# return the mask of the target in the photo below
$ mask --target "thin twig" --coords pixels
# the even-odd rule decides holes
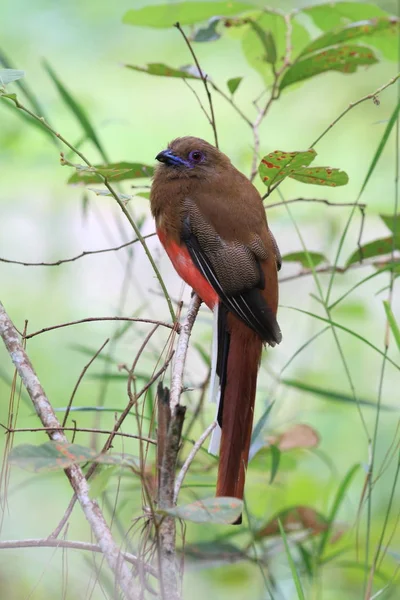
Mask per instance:
[[[115,247],[91,251],[84,251],[77,255],[73,257],[65,259],[61,259],[57,261],[53,262],[36,262],[18,261],[0,257],[0,262],[24,266],[41,267],[41,266],[50,267],[55,266],[59,266],[63,264],[73,262],[87,256],[104,253],[115,252],[132,245],[140,241],[139,238],[137,238],[130,241]],[[147,239],[156,235],[156,233],[153,233],[143,236],[143,239]]]
[[[291,20],[294,13],[287,13],[284,17],[286,28],[286,34],[285,55],[282,66],[279,70],[275,70],[275,65],[272,65],[273,76],[274,76],[270,97],[264,107],[258,111],[258,115],[252,125],[254,149],[250,176],[250,181],[253,181],[257,173],[257,165],[259,157],[260,143],[260,137],[259,130],[261,124],[268,112],[273,102],[279,99],[280,93],[279,84],[279,80],[282,74],[290,65],[292,46],[291,38],[292,36],[292,24]]]
[[[68,478],[92,530],[94,536],[108,564],[126,597],[133,600],[140,597],[132,584],[132,575],[122,557],[121,552],[114,540],[98,504],[90,497],[88,484],[80,466],[72,465],[64,470]],[[59,442],[67,442],[67,438],[60,430],[60,424],[35,372],[31,363],[20,341],[17,333],[3,306],[0,301],[0,333],[8,352],[29,395],[40,419],[45,427],[54,429],[48,433],[51,440]]]
[[[79,376],[77,381],[75,385],[66,409],[64,417],[62,423],[63,428],[65,427],[73,401],[79,386],[84,376],[88,369],[91,365],[96,359],[104,348],[109,342],[109,337],[84,367]]]
[[[60,426],[57,430],[53,427],[25,428],[11,428],[7,426],[0,424],[0,426],[4,428],[6,434],[14,433],[29,432],[46,432],[46,433],[54,431],[72,431],[76,433],[94,433],[99,434],[114,435],[133,439],[137,439],[152,444],[156,445],[156,440],[138,435],[130,434],[112,430],[108,430],[92,428],[72,427],[68,427]]]
[[[32,333],[26,335],[24,339],[29,339],[46,332],[61,328],[70,326],[89,322],[106,321],[121,321],[154,324],[174,330],[178,328],[179,331],[179,326],[163,322],[150,319],[137,318],[123,317],[90,317],[78,320],[60,324],[53,326],[47,327]]]
[[[213,421],[207,428],[193,446],[193,447],[183,465],[178,476],[176,478],[174,492],[174,503],[176,503],[182,483],[190,466],[193,461],[195,456],[207,438],[217,425],[216,421]]]
[[[227,94],[212,81],[208,80],[209,85],[228,102],[241,118],[242,120],[246,122],[250,128],[254,127],[252,122],[244,113],[238,106],[235,102],[234,99]]]
[[[173,321],[175,321],[175,316],[170,298],[163,279],[148,247],[137,225],[128,210],[106,178],[101,173],[97,173],[121,209],[134,231],[141,244],[148,259],[152,267],[162,289]],[[93,166],[86,156],[69,142],[58,132],[49,125],[44,118],[37,115],[22,104],[15,95],[8,95],[0,93],[0,97],[13,102],[17,108],[27,114],[40,123],[43,127],[49,131],[78,156],[79,156],[88,167],[93,169]],[[61,164],[67,164],[61,152]]]
[[[179,23],[178,21],[175,26],[181,34],[192,56],[196,66],[198,70],[199,75],[204,85],[207,97],[209,103],[210,113],[210,117],[209,121],[211,125],[214,135],[215,145],[217,148],[219,147],[217,130],[215,117],[213,103],[211,94],[209,90],[207,76],[203,73],[196,55],[188,38]]]
[[[366,261],[354,263],[346,267],[340,267],[332,265],[328,265],[323,267],[319,267],[314,268],[314,272],[319,274],[322,273],[339,273],[343,274],[351,270],[367,266],[373,266],[379,268],[383,267],[393,262],[390,258],[389,260],[377,261]],[[296,274],[280,278],[279,279],[279,283],[290,281],[304,276],[308,276],[313,274],[313,269],[304,269]]]
[[[302,198],[297,198],[289,200],[281,201],[269,204],[267,206],[268,209],[276,207],[284,206],[288,204],[301,202],[316,203],[322,203],[329,206],[336,207],[351,207],[356,206],[361,209],[365,209],[367,205],[354,202],[336,203],[329,201],[325,199],[307,198],[300,197]]]
[[[352,109],[358,105],[379,95],[383,91],[387,88],[395,83],[400,77],[400,73],[399,73],[386,83],[373,92],[368,94],[356,101],[349,104],[347,108],[329,125],[311,145],[310,148],[313,148],[328,132],[332,128]]]
[[[36,538],[38,539],[8,540],[0,542],[0,549],[6,549],[27,548],[31,547],[35,548],[42,547],[55,547],[75,549],[99,553],[103,553],[99,545],[80,541],[73,541],[62,539]],[[159,576],[158,575],[155,569],[151,566],[142,562],[133,554],[125,552],[121,552],[121,554],[126,561],[134,565],[141,563],[141,567],[147,572],[155,577]]]

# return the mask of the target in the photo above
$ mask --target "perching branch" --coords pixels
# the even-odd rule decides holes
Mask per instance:
[[[171,382],[170,403],[171,413],[173,413],[174,409],[179,405],[182,388],[183,375],[192,327],[194,323],[201,304],[200,298],[194,293],[191,299],[186,316],[181,326],[179,338],[176,350],[172,376]]]
[[[89,487],[81,468],[77,464],[64,469],[99,546],[107,562],[115,577],[116,581],[128,600],[135,600],[140,597],[133,586],[132,575],[124,560],[120,550],[114,540],[100,508],[94,500],[90,498]],[[60,424],[35,372],[31,363],[19,339],[17,332],[0,301],[0,333],[12,361],[30,397],[38,415],[44,427],[55,429],[48,432],[50,439],[57,442],[67,442],[67,438],[60,429]]]

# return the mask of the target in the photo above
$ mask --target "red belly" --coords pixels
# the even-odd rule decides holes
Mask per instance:
[[[212,310],[219,300],[218,295],[198,269],[193,262],[188,251],[185,246],[181,246],[174,241],[167,241],[163,229],[157,229],[157,234],[169,257],[175,269],[180,276],[187,284],[191,286],[200,297],[208,306]]]

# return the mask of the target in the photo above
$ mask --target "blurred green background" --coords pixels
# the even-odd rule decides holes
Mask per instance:
[[[126,69],[123,65],[161,62],[178,67],[192,62],[178,31],[124,26],[121,18],[128,9],[158,3],[121,0],[117,3],[71,0],[67,2],[15,0],[1,6],[1,49],[26,77],[54,127],[71,142],[81,141],[82,131],[43,68],[44,58],[87,112],[111,161],[126,160],[153,164],[155,155],[173,138],[191,134],[212,141],[212,132],[190,89],[180,80],[152,77]],[[308,505],[327,515],[346,471],[357,462],[362,464],[337,517],[346,529],[344,538],[330,550],[350,548],[340,559],[355,561],[357,511],[371,449],[356,405],[336,402],[282,385],[276,378],[291,356],[325,324],[286,307],[291,306],[323,314],[310,294],[316,291],[312,277],[302,277],[281,284],[279,320],[285,341],[267,353],[260,374],[257,416],[274,400],[265,433],[266,437],[301,422],[313,426],[321,438],[318,451],[295,452],[280,468],[273,485],[268,486],[269,474],[258,468],[251,469],[247,488],[248,510],[261,524],[287,505]],[[1,216],[0,257],[23,261],[53,261],[91,250],[115,246],[135,237],[112,200],[65,184],[72,171],[59,165],[59,151],[46,135],[25,123],[4,101],[0,105]],[[169,320],[167,307],[143,251],[135,244],[133,250],[94,255],[57,267],[29,267],[0,263],[1,299],[17,327],[22,329],[26,318],[29,331],[89,316],[136,315]],[[397,73],[397,63],[385,60],[349,76],[329,72],[283,94],[261,127],[261,155],[276,149],[303,150],[352,102],[375,90]],[[325,198],[337,203],[355,200],[398,97],[396,85],[383,92],[379,106],[367,101],[352,111],[318,144],[319,163],[346,169],[350,183],[339,189],[312,188],[291,180],[280,186],[285,198]],[[0,589],[5,599],[107,598],[108,575],[98,584],[93,574],[93,558],[69,550],[67,575],[63,551],[50,549],[0,551]],[[65,407],[87,357],[77,345],[96,351],[106,338],[121,332],[121,327],[107,322],[70,327],[29,340],[27,350],[53,406]],[[57,524],[70,500],[71,491],[63,473],[33,474],[12,468],[0,539],[46,537]],[[186,598],[268,598],[260,566],[248,562],[219,566],[187,558],[185,584]],[[132,326],[109,345],[110,361],[95,362],[79,389],[75,405],[121,408],[126,404],[126,384],[102,376],[106,372],[118,374],[118,364],[131,362],[149,327]],[[264,88],[260,77],[247,63],[234,33],[216,42],[195,45],[202,67],[222,88],[230,77],[245,77],[235,99],[251,118],[256,114],[251,102]],[[382,301],[387,298],[388,274],[362,285],[335,309],[332,317],[383,349],[386,321]],[[297,356],[283,376],[351,396],[351,391],[332,333],[327,331]],[[378,214],[394,212],[396,143],[392,135],[360,201],[367,204],[363,243],[389,234]],[[290,208],[309,250],[323,252],[332,262],[350,209],[298,203]],[[377,402],[382,358],[354,337],[338,332],[358,397]],[[252,151],[250,130],[219,96],[214,99],[221,148],[238,168],[249,174]],[[363,567],[331,563],[306,586],[308,599],[362,598]],[[380,465],[392,443],[398,444],[398,371],[388,363],[385,372],[382,403],[397,410],[380,412],[376,464]],[[376,551],[397,466],[391,463],[373,487],[370,556]],[[142,500],[138,481],[124,473],[118,499],[118,513],[125,530],[142,511]],[[396,574],[400,550],[398,486],[384,539],[393,553],[383,561],[381,587]],[[285,206],[268,210],[270,224],[283,254],[303,249]],[[281,545],[270,545],[268,559],[280,590],[276,598],[296,598],[293,581]],[[12,368],[4,347],[0,348],[0,423],[7,423]],[[148,241],[173,299],[181,298],[182,285],[154,237]],[[194,474],[182,501],[213,494],[213,474]],[[195,388],[203,381],[207,368],[193,344],[187,367],[187,384]],[[203,308],[192,338],[208,353],[211,335],[211,315]],[[335,277],[334,300],[374,269],[368,267]],[[140,372],[151,373],[158,353],[167,339],[167,332],[158,332],[140,364]],[[212,540],[227,528],[189,526],[185,535],[188,543]],[[81,427],[112,427],[114,416],[112,412],[95,417],[90,413],[72,414]],[[136,198],[129,206],[136,218],[143,221],[142,233],[154,231],[147,200]],[[91,540],[85,520],[76,507],[67,538]],[[21,399],[17,427],[39,427],[28,400]],[[356,249],[360,220],[356,214],[343,249],[340,264]],[[46,442],[44,433],[16,433],[13,444]],[[359,519],[358,546],[363,555],[367,520],[364,509]],[[118,480],[101,499],[107,516],[114,503]],[[361,409],[371,437],[376,421],[375,408]],[[102,161],[89,141],[83,141],[81,149],[94,163]],[[285,10],[302,7],[306,2],[271,2],[267,5]],[[197,432],[213,418],[213,410],[206,406]],[[282,278],[298,272],[300,265],[284,264]],[[198,398],[198,391],[186,393],[186,403],[193,408]],[[396,2],[378,2],[379,7],[396,12]],[[76,442],[94,444],[90,435],[78,434]],[[399,293],[393,296],[393,310],[399,320]],[[126,442],[122,449],[135,454],[137,446]],[[140,525],[133,538],[133,545],[140,543]],[[398,360],[392,339],[389,355]],[[280,201],[274,193],[267,202]],[[130,194],[129,183],[120,187]],[[124,430],[135,424],[126,420]],[[201,85],[192,84],[202,94]]]

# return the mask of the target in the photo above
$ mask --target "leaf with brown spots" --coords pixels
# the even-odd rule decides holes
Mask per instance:
[[[180,506],[173,508],[157,511],[161,514],[168,514],[180,519],[193,522],[200,523],[229,524],[235,522],[242,512],[243,508],[243,502],[235,498],[223,497],[201,499],[193,503]]]
[[[281,452],[296,449],[318,447],[320,439],[318,434],[311,426],[304,424],[297,424],[292,427],[280,435],[269,438],[269,443],[278,447]]]
[[[378,17],[360,21],[352,22],[344,27],[342,26],[337,27],[315,39],[301,52],[300,57],[313,53],[324,48],[332,46],[358,38],[371,35],[380,32],[385,32],[390,35],[395,36],[399,36],[399,18],[390,16],[388,17]]]
[[[347,267],[352,264],[368,258],[378,257],[380,258],[391,253],[393,249],[400,250],[400,232],[394,237],[392,236],[375,240],[365,245],[353,252],[351,256],[348,259],[345,266]]]
[[[287,262],[299,262],[303,267],[307,268],[311,267],[310,266],[309,260],[311,260],[313,267],[318,266],[319,264],[328,262],[326,256],[318,252],[308,251],[307,253],[303,251],[298,251],[300,252],[295,252],[286,254],[282,256],[282,261]]]
[[[264,184],[269,188],[273,185],[281,181],[293,172],[298,170],[303,167],[310,165],[317,153],[313,148],[306,151],[298,151],[288,152],[277,150],[263,157],[259,166],[259,174]]]
[[[306,184],[308,184],[335,187],[345,185],[347,184],[349,179],[347,173],[337,168],[325,167],[319,167],[303,168],[289,174],[289,177]]]
[[[371,48],[359,45],[345,45],[321,51],[296,62],[287,70],[280,83],[280,89],[282,90],[290,85],[329,71],[338,71],[346,74],[353,73],[361,66],[367,66],[379,62]]]
[[[277,514],[265,525],[254,534],[256,538],[276,536],[280,534],[278,520],[280,520],[284,529],[288,534],[303,531],[308,532],[311,536],[320,534],[328,528],[328,521],[323,515],[312,508],[308,506],[297,506],[282,510]]]

